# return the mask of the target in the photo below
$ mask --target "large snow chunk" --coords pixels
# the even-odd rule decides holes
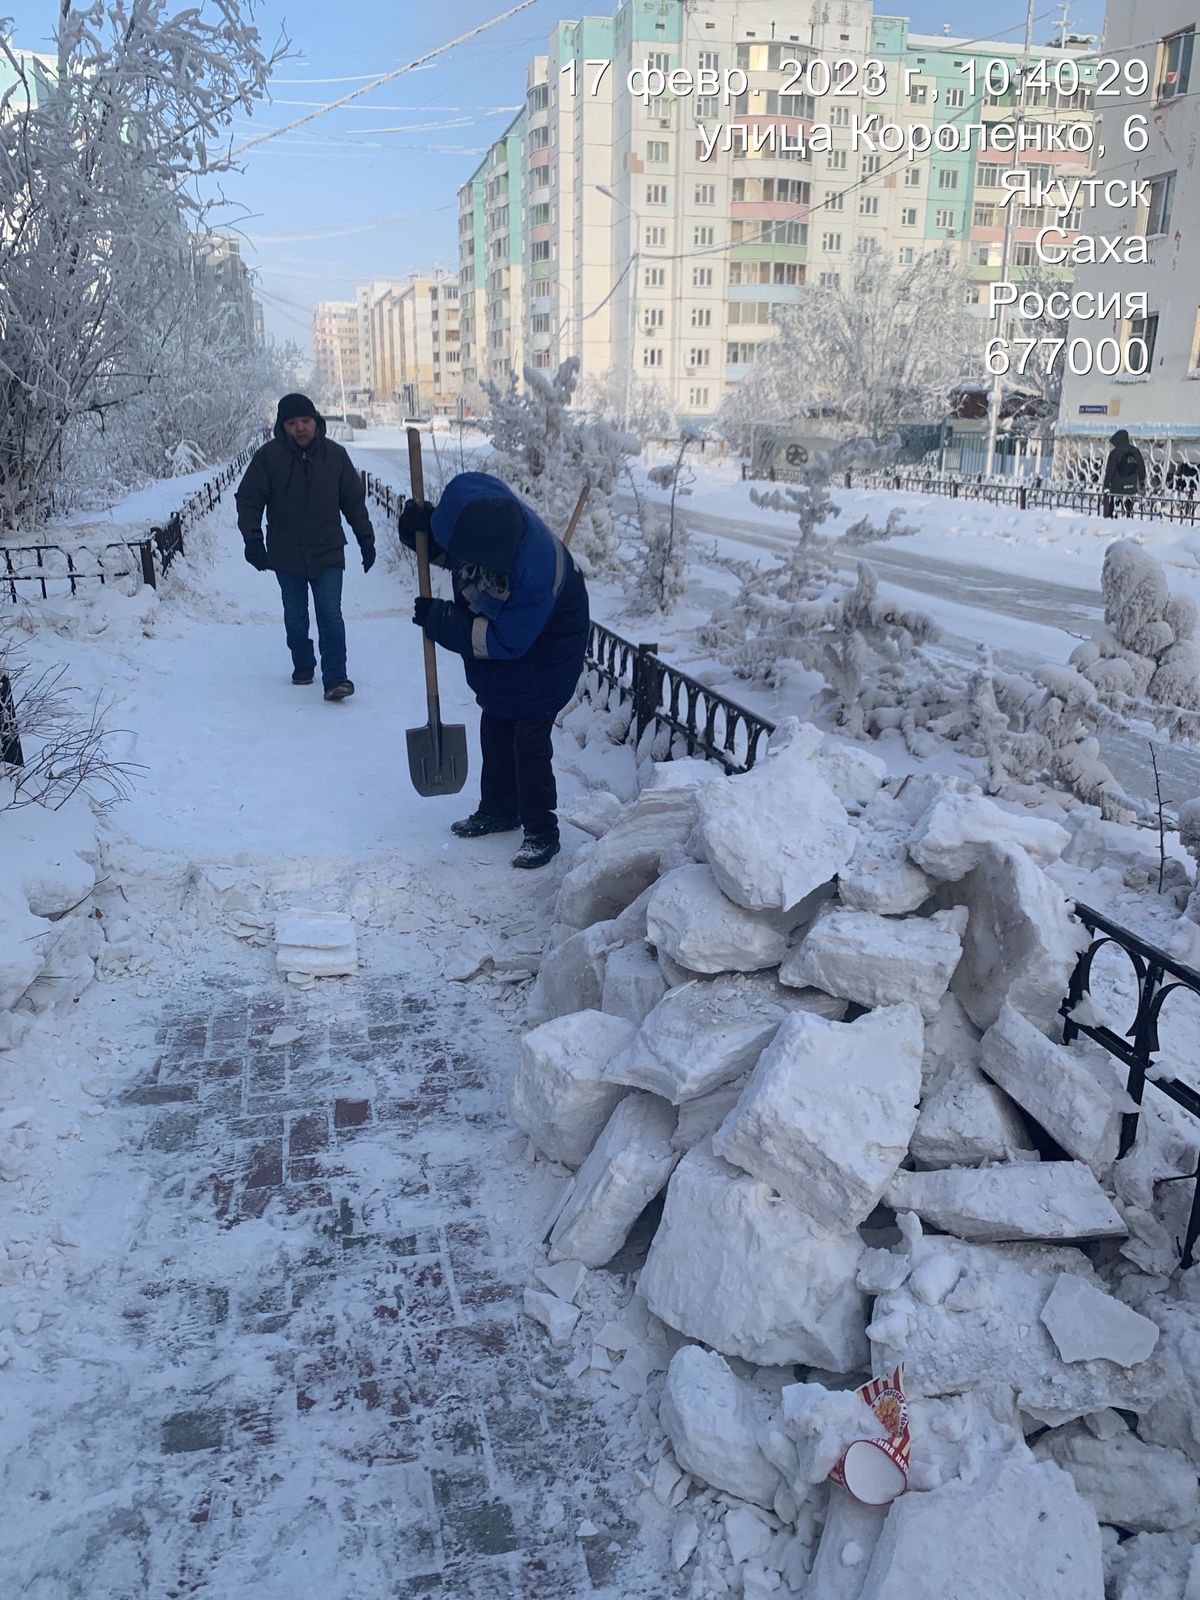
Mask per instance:
[[[998,1594],[1026,1600],[1104,1600],[1104,1584],[1100,1534],[1095,1515],[1078,1494],[1069,1476],[1050,1462],[1035,1462],[1016,1456],[1006,1458],[971,1482],[955,1481],[929,1493],[911,1493],[892,1503],[861,1590],[861,1600],[990,1600]]]
[[[739,1101],[714,1138],[715,1153],[773,1187],[807,1217],[815,1230],[839,1234],[863,1221],[873,1209],[904,1156],[915,1124],[919,1095],[923,1024],[914,1006],[900,1005],[877,1010],[847,1025],[802,1012],[790,1015],[754,1070]]]
[[[647,1016],[630,1046],[612,1065],[609,1076],[616,1081],[643,1088],[678,1104],[705,1094],[752,1068],[785,1016],[798,1009],[819,1009],[824,1014],[841,1016],[845,1004],[810,990],[796,994],[781,987],[772,976],[726,976],[711,981],[695,979],[669,992]]]
[[[1017,1244],[988,1245],[965,1243],[946,1236],[916,1238],[909,1251],[907,1282],[878,1294],[871,1329],[873,1371],[886,1374],[903,1361],[909,1394],[934,1396],[960,1393],[1001,1379],[1015,1391],[1022,1409],[1060,1423],[1109,1407],[1138,1411],[1147,1409],[1164,1387],[1166,1372],[1158,1358],[1126,1368],[1105,1360],[1065,1363],[1039,1316],[1064,1271],[1095,1285],[1096,1278],[1084,1254],[1069,1247]],[[945,1292],[928,1295],[925,1281],[936,1273]]]
[[[808,1364],[839,1372],[854,1372],[866,1362],[865,1300],[854,1279],[863,1244],[855,1233],[835,1239],[815,1237],[804,1214],[760,1183],[737,1172],[703,1145],[685,1155],[669,1183],[663,1217],[639,1281],[639,1289],[656,1316],[685,1335],[723,1352],[763,1365]]]
[[[0,1012],[11,1009],[34,981],[42,969],[47,936],[53,935],[52,924],[30,911],[24,892],[14,884],[0,881]]]
[[[1040,1315],[1063,1360],[1069,1362],[1105,1359],[1125,1368],[1149,1359],[1158,1342],[1160,1330],[1152,1320],[1075,1274],[1064,1273],[1057,1281]]]
[[[676,1121],[674,1110],[655,1095],[634,1093],[620,1102],[576,1175],[550,1237],[550,1261],[577,1260],[592,1268],[604,1265],[620,1250],[642,1210],[664,1187],[679,1158],[671,1143]]]
[[[750,910],[784,910],[796,905],[835,876],[852,856],[856,836],[843,806],[801,743],[797,742],[762,760],[748,773],[708,787],[698,797],[699,839],[720,888],[733,900]]]
[[[623,1017],[638,1027],[666,994],[667,986],[658,962],[643,943],[625,946],[612,952],[606,957],[600,1007],[606,1013]]]
[[[1117,1156],[1123,1100],[1118,1099],[1115,1086],[1101,1080],[1096,1071],[1108,1071],[1107,1063],[1099,1061],[1091,1049],[1055,1044],[1007,1001],[982,1040],[980,1064],[985,1073],[1053,1137],[1068,1153],[1100,1173],[1109,1167]]]
[[[668,1368],[658,1415],[680,1465],[704,1483],[770,1509],[782,1481],[779,1471],[763,1454],[762,1443],[773,1423],[773,1407],[768,1393],[750,1380],[737,1377],[719,1354],[689,1343],[676,1352]]]
[[[934,1081],[945,1076],[952,1067],[978,1065],[981,1033],[973,1024],[958,1000],[951,992],[943,998],[935,1017],[926,1020],[922,1072],[924,1091],[928,1091]]]
[[[909,848],[913,860],[933,878],[957,882],[980,865],[983,848],[998,845],[1021,849],[1042,868],[1059,859],[1071,840],[1068,831],[1052,820],[1024,816],[1008,812],[983,795],[944,795],[933,803],[914,829]]]
[[[24,891],[29,909],[37,917],[58,918],[83,902],[94,889],[97,852],[95,817],[83,796],[76,795],[55,811],[38,804],[12,807],[3,811],[4,869]]]
[[[961,1168],[922,1172],[898,1172],[885,1192],[886,1203],[897,1211],[912,1211],[938,1229],[964,1239],[991,1242],[1022,1240],[1066,1241],[1125,1236],[1129,1230],[1087,1166],[1076,1162],[1023,1162],[977,1169]]]
[[[684,850],[696,820],[695,796],[697,789],[724,777],[717,768],[689,762],[687,772],[674,775],[686,781],[676,788],[655,782],[646,788],[615,825],[563,876],[552,920],[581,929],[616,916],[657,880],[666,865],[673,865]]]
[[[509,1093],[509,1110],[513,1121],[527,1133],[546,1157],[577,1168],[584,1160],[627,1089],[606,1079],[608,1063],[628,1045],[636,1030],[627,1020],[589,1009],[549,1021],[526,1034],[521,1043],[521,1061]]]
[[[1029,1137],[1019,1113],[1012,1101],[969,1062],[959,1065],[949,1065],[937,1075],[925,1092],[909,1152],[921,1168],[976,1166],[988,1162],[1009,1160],[1016,1151],[1028,1149]],[[925,1051],[928,1057],[928,1026]]]
[[[935,1016],[962,954],[962,938],[968,921],[965,909],[958,907],[923,918],[894,919],[867,912],[836,909],[824,912],[782,966],[779,979],[787,985],[811,986],[871,1008],[912,1000],[927,1019]]]
[[[1189,1526],[1199,1510],[1197,1473],[1182,1452],[1144,1443],[1133,1432],[1121,1432],[1102,1440],[1082,1423],[1075,1423],[1040,1437],[1034,1448],[1038,1459],[1051,1460],[1070,1474],[1080,1495],[1091,1505],[1099,1521],[1133,1532],[1159,1532]]]
[[[648,940],[687,971],[710,974],[733,971],[750,972],[778,966],[786,953],[786,937],[779,919],[744,909],[723,895],[709,866],[689,865],[675,869],[660,880],[649,901],[647,916]]]
[[[616,942],[613,932],[614,924],[609,921],[596,924],[566,939],[544,956],[528,1004],[528,1017],[531,1022],[549,1020],[580,1010],[601,1009],[608,954]]]
[[[295,908],[276,919],[276,969],[285,974],[295,973],[314,977],[353,975],[357,969],[357,933],[353,918],[347,914]]]
[[[696,1099],[685,1101],[680,1105],[676,1130],[672,1141],[675,1148],[683,1153],[711,1138],[736,1105],[744,1088],[748,1074],[743,1075]]]
[[[970,912],[961,962],[953,978],[953,989],[972,1021],[983,1030],[991,1027],[1006,999],[1038,1025],[1049,1027],[1066,992],[1077,955],[1086,945],[1086,931],[1072,919],[1064,895],[1023,850],[984,846],[979,866],[958,884],[955,894]]]
[[[880,790],[887,777],[887,763],[863,745],[827,732],[822,738],[814,759],[814,765],[821,776],[845,806],[861,809],[867,806]]]
[[[874,797],[860,820],[854,852],[847,866],[839,873],[838,890],[842,904],[851,909],[899,916],[919,909],[937,889],[934,880],[911,860],[907,849],[914,825],[905,802],[884,791]]]

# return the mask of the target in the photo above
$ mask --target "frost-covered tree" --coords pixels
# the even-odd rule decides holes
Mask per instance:
[[[251,112],[282,49],[266,54],[253,24],[254,0],[220,0],[216,6],[175,9],[165,0],[58,0],[57,53],[47,93],[37,95],[26,64],[0,39],[12,80],[0,100],[0,430],[0,527],[37,515],[80,438],[106,429],[118,410],[150,392],[195,289],[191,237],[206,213],[195,180],[229,169],[228,132],[234,114]]]
[[[610,367],[601,376],[584,378],[580,388],[579,402],[582,409],[610,424],[624,428],[627,420],[628,431],[644,442],[675,437],[679,426],[678,417],[670,393],[661,383],[629,375],[619,367]]]
[[[726,437],[740,435],[750,423],[783,422],[818,417],[845,423],[878,440],[899,421],[943,416],[951,389],[977,362],[978,324],[965,312],[966,276],[948,250],[931,250],[909,266],[894,268],[879,247],[860,249],[844,281],[836,286],[806,285],[797,302],[777,309],[774,338],[760,342],[754,371],[722,405],[717,421]]]
[[[637,507],[640,547],[632,582],[634,609],[666,615],[683,598],[686,587],[689,534],[678,500],[690,495],[697,476],[685,460],[687,452],[697,441],[698,436],[693,429],[684,428],[677,451],[672,459],[651,469],[648,475],[649,482],[657,489],[670,492],[670,501],[665,507],[640,492],[632,472],[630,476]]]
[[[641,454],[640,442],[605,420],[590,418],[571,409],[581,373],[578,357],[563,362],[553,377],[526,366],[524,391],[518,389],[515,374],[506,389],[492,383],[485,385],[491,412],[481,423],[494,448],[488,468],[530,502],[553,530],[564,532],[585,484],[591,492],[571,549],[592,570],[614,569],[619,538],[612,499],[626,458]]]
[[[866,562],[858,561],[854,582],[843,573],[850,550],[869,540],[881,540],[911,534],[893,511],[884,527],[874,528],[864,518],[843,536],[826,536],[821,528],[838,510],[829,485],[860,445],[852,441],[812,461],[799,484],[751,494],[755,504],[796,513],[799,534],[787,559],[775,566],[750,568],[735,599],[715,613],[701,633],[701,642],[728,660],[737,675],[772,685],[781,683],[791,662],[823,674],[843,725],[860,734],[867,732],[867,711],[881,702],[864,692],[868,678],[877,672],[894,678],[893,670],[935,633],[930,617],[878,597],[876,575]]]

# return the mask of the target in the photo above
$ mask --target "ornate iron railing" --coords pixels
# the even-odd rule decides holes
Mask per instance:
[[[1075,902],[1075,914],[1092,935],[1088,949],[1079,956],[1060,1014],[1064,1017],[1063,1039],[1066,1044],[1082,1034],[1100,1045],[1127,1067],[1127,1091],[1138,1109],[1123,1115],[1118,1155],[1127,1156],[1135,1141],[1145,1091],[1148,1084],[1200,1120],[1200,1092],[1178,1078],[1158,1075],[1154,1058],[1160,1049],[1159,1026],[1164,1005],[1171,995],[1182,989],[1200,998],[1200,974],[1083,903]],[[1138,995],[1134,1019],[1123,1035],[1103,1023],[1090,1024],[1076,1019],[1074,1012],[1089,989],[1095,957],[1109,944],[1121,950],[1129,960],[1137,981]],[[1182,1262],[1185,1269],[1193,1264],[1195,1244],[1200,1236],[1200,1173],[1198,1169],[1191,1208],[1182,1246]]]
[[[1033,507],[1067,509],[1099,517],[1163,521],[1194,524],[1200,520],[1200,501],[1195,492],[1169,494],[1161,492],[1123,496],[1092,487],[1045,483],[1039,478],[1022,481],[989,479],[956,474],[846,469],[844,476],[845,486],[974,499],[1026,509]],[[804,476],[801,468],[792,473],[782,468],[775,475],[784,479]]]
[[[166,574],[175,558],[184,554],[184,533],[219,504],[227,487],[237,479],[261,441],[254,441],[184,500],[182,506],[171,514],[164,526],[152,526],[146,539],[111,542],[96,546],[86,544],[70,547],[57,544],[0,545],[3,567],[0,571],[0,589],[11,602],[25,597],[28,591],[18,585],[28,586],[44,599],[63,591],[76,596],[80,585],[96,582],[103,586],[113,580],[136,575],[143,584],[156,589],[160,577]],[[133,558],[125,568],[113,563],[107,552],[125,551]],[[21,557],[32,557],[32,562],[22,562]]]
[[[749,771],[774,729],[774,724],[671,665],[658,654],[658,644],[630,642],[596,622],[592,623],[580,692],[610,710],[622,705],[630,708],[630,728],[639,748],[649,733],[649,748],[660,760],[679,755],[700,756],[716,761],[730,774]]]

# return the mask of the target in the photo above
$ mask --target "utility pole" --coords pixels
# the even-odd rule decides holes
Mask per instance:
[[[1016,138],[1014,144],[1014,166],[1022,151],[1021,138],[1025,107],[1024,98],[1031,57],[1034,20],[1034,0],[1028,0],[1025,39],[1018,81],[1018,100],[1016,116]],[[1002,375],[996,372],[993,377],[989,400],[989,410],[985,470],[985,477],[993,473],[998,427],[1002,405]],[[1011,261],[1013,237],[1013,208],[1014,194],[1010,193],[1005,208],[1005,219],[1000,276],[1000,282],[1007,281]],[[998,340],[1003,337],[1007,319],[1007,307],[997,306],[994,325],[993,337]]]

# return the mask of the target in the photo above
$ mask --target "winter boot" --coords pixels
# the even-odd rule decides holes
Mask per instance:
[[[297,669],[293,671],[291,681],[293,685],[302,686],[311,685],[314,681],[315,669],[311,668],[306,670]]]
[[[470,816],[451,825],[451,831],[460,838],[477,838],[496,833],[515,831],[520,825],[519,819],[514,818],[510,820],[490,815],[481,811],[477,811]]]
[[[341,701],[353,695],[355,691],[353,683],[348,678],[329,685],[324,692],[325,701]]]
[[[561,847],[559,836],[555,834],[532,835],[527,833],[520,849],[511,864],[516,868],[525,869],[537,869],[549,863],[559,852]]]

